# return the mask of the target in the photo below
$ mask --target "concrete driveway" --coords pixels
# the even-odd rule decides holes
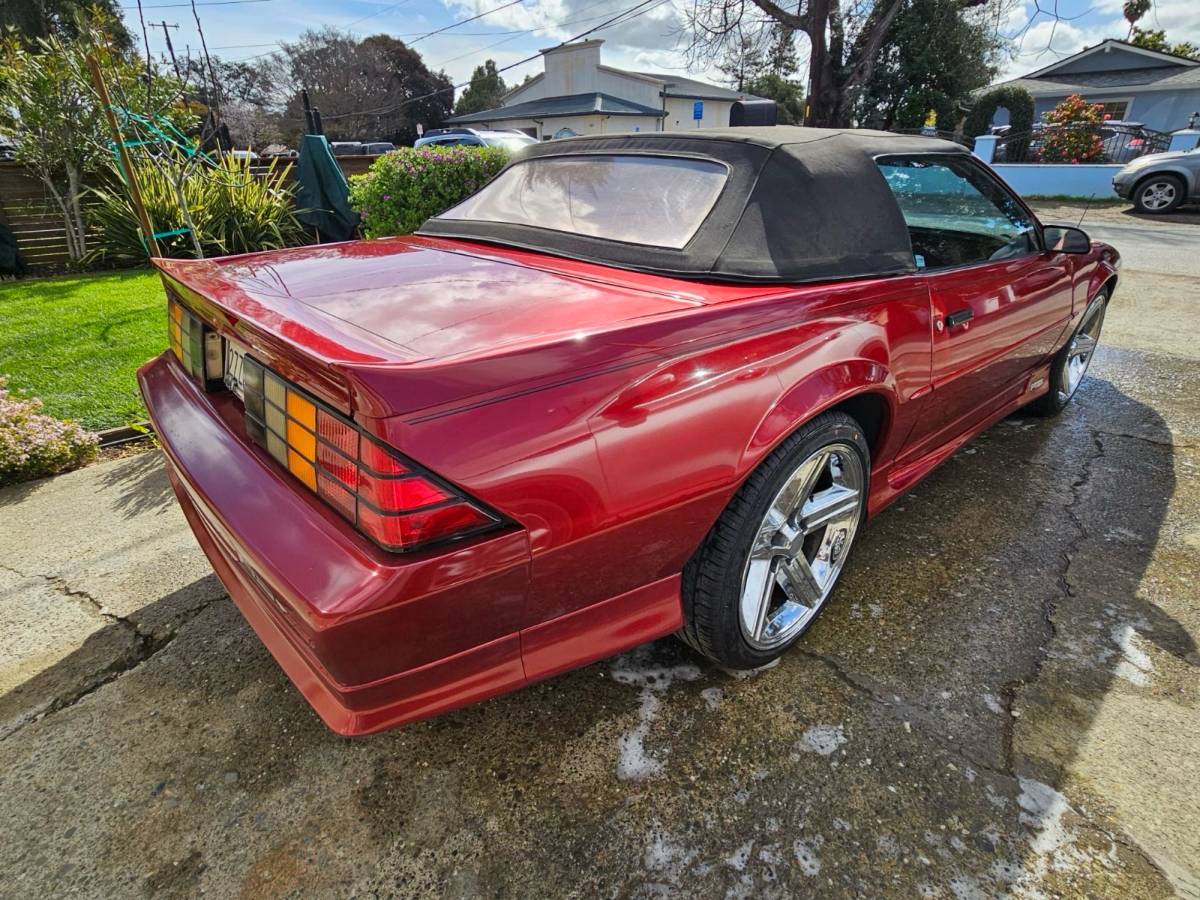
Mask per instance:
[[[830,607],[804,641],[773,669],[740,678],[715,669],[669,639],[458,713],[367,739],[341,740],[322,727],[223,594],[187,531],[153,452],[0,492],[0,893],[9,896],[469,896],[640,897],[925,896],[1200,897],[1200,652],[1200,372],[1195,289],[1200,273],[1200,228],[1137,221],[1131,228],[1194,229],[1183,291],[1161,269],[1131,253],[1092,373],[1072,408],[1056,422],[1012,417],[973,442],[866,530]]]

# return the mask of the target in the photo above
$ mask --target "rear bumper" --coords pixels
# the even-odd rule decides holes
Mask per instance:
[[[385,553],[368,542],[323,503],[300,488],[244,435],[238,402],[228,394],[206,394],[187,377],[169,352],[139,369],[139,385],[166,457],[168,474],[188,522],[220,580],[254,631],[325,723],[338,734],[362,736],[489,698],[671,633],[683,624],[678,573],[555,619],[522,627],[530,575],[529,541],[524,531],[501,533],[458,546],[410,556]]]
[[[330,728],[341,734],[365,734],[456,708],[518,687],[527,681],[521,661],[519,627],[529,575],[529,547],[524,532],[502,534],[433,555],[396,556],[378,551],[317,500],[296,487],[241,432],[232,398],[206,394],[188,379],[170,354],[164,354],[138,371],[140,387],[167,459],[169,476],[190,526],[229,594],[273,656]]]

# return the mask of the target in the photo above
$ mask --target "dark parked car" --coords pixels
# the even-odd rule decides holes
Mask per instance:
[[[331,142],[330,147],[334,157],[360,155],[379,155],[395,150],[395,144],[388,142]]]
[[[698,652],[734,669],[762,667],[800,639],[832,593],[862,526],[980,431],[1024,405],[1055,414],[1069,403],[1087,371],[1117,278],[1118,253],[1073,227],[1047,226],[983,164],[956,143],[878,132],[775,127],[589,137],[532,145],[482,189],[404,238],[340,243],[205,260],[156,259],[168,295],[169,350],[139,370],[140,385],[185,516],[234,602],[328,726],[346,735],[376,731],[493,696],[675,632]]]

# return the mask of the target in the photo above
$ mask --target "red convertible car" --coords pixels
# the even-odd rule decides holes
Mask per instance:
[[[141,368],[139,379],[182,508],[228,592],[270,651],[329,727],[342,734],[369,733],[480,700],[672,633],[724,666],[747,669],[769,663],[800,637],[827,601],[863,523],[988,425],[1028,403],[1055,413],[1071,399],[1087,369],[1117,277],[1118,253],[1073,228],[1046,226],[986,167],[954,143],[885,133],[778,127],[582,138],[532,146],[481,190],[405,238],[353,242],[202,261],[157,260],[168,296],[170,351]]]

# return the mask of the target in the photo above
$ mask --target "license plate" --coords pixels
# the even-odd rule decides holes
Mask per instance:
[[[246,347],[226,338],[225,347],[224,381],[227,387],[237,395],[244,403],[244,382],[243,377],[245,357],[248,351]]]

